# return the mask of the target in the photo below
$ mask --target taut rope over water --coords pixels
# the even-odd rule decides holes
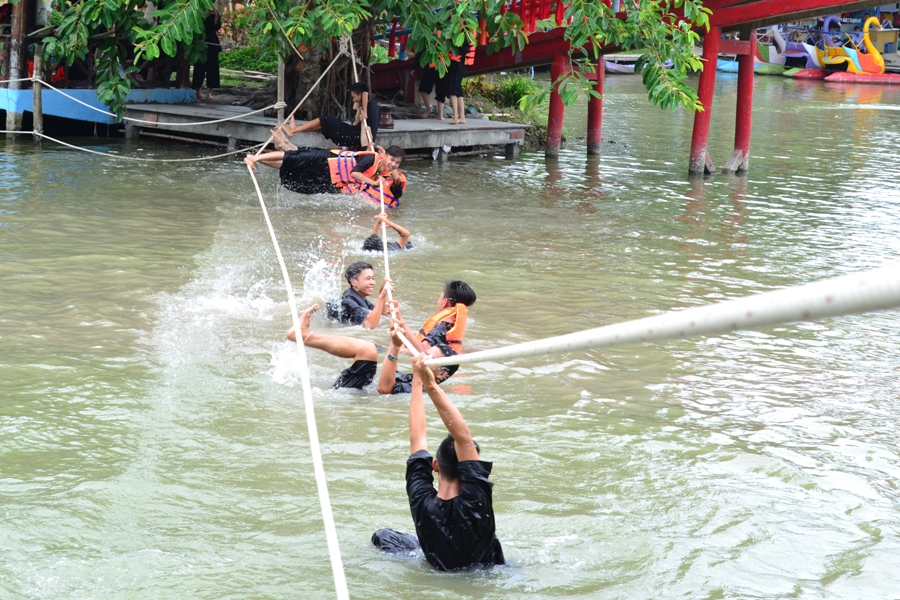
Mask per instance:
[[[426,360],[427,365],[434,366],[508,360],[549,354],[619,346],[629,344],[725,333],[738,330],[757,329],[778,324],[818,320],[831,317],[882,310],[900,307],[900,266],[893,266],[713,304],[583,331],[464,355]]]
[[[385,277],[390,279],[390,274],[388,254],[387,230],[384,220],[381,221],[381,234],[384,263]],[[403,342],[407,349],[411,352],[413,356],[419,356],[419,351],[412,344],[402,333],[398,331],[398,335]],[[381,207],[381,215],[386,215],[384,200],[383,179],[379,183]],[[393,302],[392,293],[389,287],[388,292],[388,301]],[[396,318],[396,313],[392,303],[391,314],[392,318]]]

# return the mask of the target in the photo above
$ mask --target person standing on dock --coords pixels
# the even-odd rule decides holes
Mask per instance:
[[[450,54],[450,65],[447,72],[447,93],[453,112],[453,118],[450,124],[466,124],[464,100],[464,93],[462,85],[468,66],[474,64],[475,48],[467,39],[460,48],[458,55]]]
[[[324,137],[330,140],[338,146],[350,149],[367,149],[373,144],[377,133],[380,120],[380,109],[377,103],[371,96],[368,85],[362,82],[358,82],[350,85],[350,92],[356,111],[355,119],[352,124],[346,123],[334,117],[320,116],[301,125],[297,125],[293,115],[288,124],[281,125],[289,138],[299,133],[320,131]],[[371,135],[367,135],[361,128],[364,119]]]
[[[504,565],[505,561],[501,544],[496,535],[496,521],[492,503],[492,483],[489,479],[493,463],[480,461],[480,447],[474,440],[461,412],[438,385],[432,370],[424,364],[426,357],[421,355],[415,359],[408,420],[409,424],[410,454],[406,469],[406,491],[417,535],[401,533],[391,529],[377,530],[372,537],[373,544],[387,554],[406,555],[420,547],[428,563],[439,571],[457,571],[479,565]],[[449,433],[441,443],[434,458],[428,452],[426,417],[423,395],[423,385]],[[434,489],[433,471],[438,474],[438,490]]]
[[[444,120],[444,106],[447,99],[446,95],[447,77],[440,78],[434,64],[422,64],[420,60],[420,65],[423,72],[418,89],[424,105],[424,112],[420,115],[424,118],[432,116],[431,94],[434,93],[434,98],[437,105],[437,118],[442,121]]]
[[[219,54],[222,49],[217,33],[222,27],[221,17],[215,9],[210,9],[203,23],[206,47],[206,58],[204,62],[196,63],[194,67],[192,85],[198,101],[205,100],[212,100],[211,89],[221,87],[219,64]],[[201,97],[201,88],[205,78],[206,80],[206,98]]]

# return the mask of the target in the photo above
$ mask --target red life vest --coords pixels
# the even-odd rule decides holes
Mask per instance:
[[[447,330],[445,337],[448,345],[458,354],[462,354],[462,344],[465,333],[468,310],[467,306],[458,302],[455,306],[446,308],[432,315],[425,323],[420,331],[416,336],[419,341],[423,341],[426,335],[439,323],[445,321],[452,324],[451,328]]]
[[[361,173],[369,179],[374,179],[378,173],[377,168],[381,156],[378,152],[366,151],[351,151],[331,150],[335,156],[328,158],[329,171],[332,182],[339,191],[348,194],[357,194],[374,204],[381,205],[381,197],[378,186],[374,186],[358,181],[350,175],[356,166],[357,157],[373,156],[375,160],[372,166]],[[392,194],[389,186],[384,186],[384,203],[386,207],[393,208],[399,206],[399,199]],[[404,191],[406,186],[405,176],[401,176],[401,184]]]

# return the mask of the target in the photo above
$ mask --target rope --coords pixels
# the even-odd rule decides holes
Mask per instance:
[[[32,81],[36,78],[30,77],[26,78],[20,78],[4,80],[0,80],[0,84],[5,84],[19,82]]]
[[[292,48],[302,62],[304,58],[297,48],[292,42],[289,36],[282,26],[280,22],[271,7],[270,2],[266,2],[266,7],[281,31],[290,47]]]
[[[281,269],[287,291],[292,320],[297,339],[298,357],[311,450],[318,493],[325,529],[326,537],[337,594],[339,600],[349,600],[349,596],[327,485],[318,436],[306,355],[292,285],[273,227],[254,172],[248,164],[249,171],[258,197]]]
[[[835,278],[690,309],[670,312],[659,315],[598,328],[469,354],[428,360],[425,364],[432,366],[506,360],[548,354],[619,346],[629,344],[725,333],[737,330],[754,329],[790,322],[818,320],[830,317],[882,310],[900,307],[900,265]]]
[[[382,242],[384,261],[385,277],[390,279],[390,274],[388,254],[387,229],[383,219],[381,223],[382,238]],[[420,353],[402,333],[398,331],[398,335],[407,349],[411,352],[413,356],[418,356]],[[386,215],[384,199],[383,179],[379,181],[379,186],[381,206],[381,215]],[[388,292],[388,301],[393,302],[392,293],[389,287]],[[391,314],[392,318],[396,319],[396,313],[392,303]]]
[[[371,131],[367,124],[367,118],[362,118],[361,129],[365,134],[367,141],[367,147],[370,152],[374,149],[374,142],[371,135]],[[359,82],[358,74],[356,66],[356,58],[351,38],[349,45],[350,49],[351,63],[353,68],[354,80],[355,84]],[[360,110],[365,114],[368,108],[360,106]],[[382,211],[383,209],[383,197],[382,199]]]
[[[277,109],[283,108],[287,105],[282,102],[278,102],[269,106],[246,113],[242,113],[220,119],[199,122],[185,123],[163,123],[167,126],[178,127],[188,127],[214,124],[242,118],[274,108]],[[35,77],[29,79],[42,85],[90,109],[105,115],[118,118],[118,115],[91,105],[65,92],[44,81]],[[127,117],[123,117],[123,121],[152,125],[156,126],[161,124],[157,122]]]
[[[293,116],[301,107],[309,96],[316,88],[328,72],[342,55],[346,54],[346,50],[342,45],[341,49],[328,66],[310,88],[304,96],[286,118],[285,122]],[[274,138],[271,135],[256,153],[257,157],[262,151]]]
[[[217,155],[196,158],[176,159],[162,159],[139,157],[127,156],[101,152],[70,144],[36,131],[22,131],[0,130],[0,133],[20,135],[32,135],[40,137],[70,148],[93,154],[116,159],[149,162],[178,163],[179,162],[198,162],[207,160],[211,160],[245,152],[249,149],[255,148],[261,144],[254,145],[246,148]]]

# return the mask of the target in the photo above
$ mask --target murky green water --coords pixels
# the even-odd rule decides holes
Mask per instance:
[[[249,178],[238,161],[160,169],[51,148],[38,155],[27,142],[4,146],[0,239],[0,597],[18,598],[329,598],[334,593],[310,459],[295,353],[282,336],[290,320],[279,271]],[[465,368],[447,386],[494,467],[498,535],[513,566],[464,574],[435,574],[422,560],[398,561],[377,554],[368,539],[377,527],[412,530],[403,484],[407,398],[332,391],[330,385],[344,361],[313,352],[311,366],[324,459],[351,593],[356,598],[896,598],[900,508],[897,410],[900,313],[893,312],[700,339]],[[750,178],[686,179],[691,116],[652,109],[636,77],[607,78],[603,159],[587,160],[582,142],[571,142],[556,164],[533,154],[514,164],[492,156],[407,164],[412,186],[395,218],[412,230],[416,250],[391,261],[402,308],[412,323],[425,319],[447,278],[466,279],[478,293],[466,337],[469,351],[582,329],[889,264],[900,259],[900,185],[896,177],[900,90],[757,78]],[[374,210],[354,199],[297,196],[279,189],[274,171],[261,179],[302,305],[338,294],[342,266],[356,258]],[[731,153],[735,79],[723,76],[716,99],[710,148],[718,165]],[[178,158],[205,150],[80,139],[95,148]],[[584,135],[584,114],[569,110],[569,135]],[[388,336],[379,331],[342,330],[382,343]],[[431,411],[432,443],[439,441],[439,422]],[[332,328],[317,316],[314,328]]]

